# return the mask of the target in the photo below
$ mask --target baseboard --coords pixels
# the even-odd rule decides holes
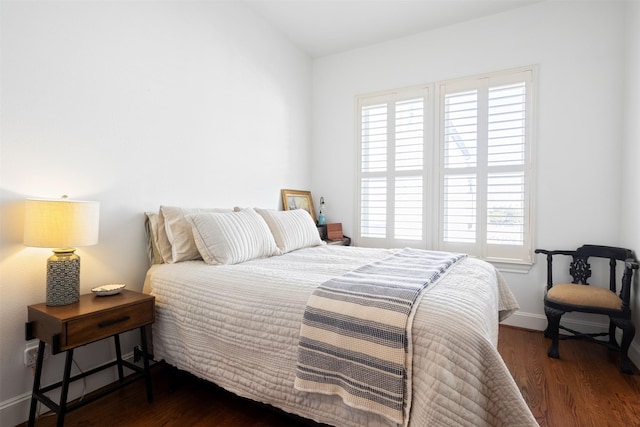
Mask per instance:
[[[18,396],[11,398],[0,403],[0,425],[5,426],[15,426],[24,422],[27,421],[31,395],[31,391]]]
[[[538,314],[517,312],[501,323],[502,324],[521,328],[525,329],[543,331],[547,325],[547,321],[546,316]],[[569,328],[591,333],[608,331],[608,323],[594,322],[572,319],[563,317],[562,323]],[[629,357],[636,367],[640,368],[640,339],[637,334],[635,339],[632,343],[629,350]],[[620,336],[618,336],[618,342],[620,342]]]
[[[0,402],[0,426],[16,426],[25,422],[28,420],[30,402],[31,398],[31,391],[25,393]],[[115,367],[111,370],[106,370],[93,375],[95,381],[93,387],[89,387],[85,392],[87,394],[113,382],[117,377]],[[127,354],[123,354],[123,359],[128,360],[133,360],[133,351]],[[70,401],[78,397],[74,397],[71,393],[71,386],[70,389]],[[42,406],[43,410],[48,410],[46,407]],[[92,369],[90,366],[86,371]],[[114,359],[108,362],[114,361]]]
[[[517,312],[511,316],[502,322],[502,324],[521,328],[526,329],[542,331],[546,328],[547,320],[545,316],[536,314],[520,312]]]

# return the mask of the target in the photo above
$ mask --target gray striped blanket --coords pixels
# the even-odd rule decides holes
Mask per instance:
[[[389,257],[328,281],[317,288],[308,300],[300,332],[297,369],[294,387],[302,391],[339,395],[347,405],[377,413],[401,425],[408,416],[411,398],[411,323],[415,309],[424,290],[444,275],[448,268],[467,255],[411,249],[404,249]]]

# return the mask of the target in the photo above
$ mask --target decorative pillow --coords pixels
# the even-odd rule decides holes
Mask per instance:
[[[317,226],[311,216],[306,210],[300,209],[284,211],[257,209],[256,210],[265,220],[274,237],[277,247],[284,253],[298,249],[307,247],[316,246],[324,244],[320,237]]]
[[[159,226],[158,230],[159,246],[164,262],[169,263],[174,263],[184,261],[202,259],[194,240],[190,223],[186,221],[185,216],[190,214],[203,213],[209,213],[232,212],[232,209],[207,208],[185,208],[169,206],[161,206],[159,216]]]
[[[167,236],[164,218],[163,212],[161,208],[158,214],[157,235],[157,244],[159,253],[164,263],[168,263],[172,259],[171,246]]]
[[[235,264],[257,258],[262,258],[281,254],[265,221],[252,208],[237,212],[221,213],[207,213],[186,215],[186,219],[190,222],[197,247],[205,262],[209,264]]]
[[[160,264],[164,262],[158,246],[158,213],[152,212],[145,212],[145,232],[147,240],[147,250],[150,264]]]

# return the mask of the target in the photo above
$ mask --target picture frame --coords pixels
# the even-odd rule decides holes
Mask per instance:
[[[282,189],[281,192],[284,211],[285,210],[305,209],[310,214],[315,223],[317,219],[315,215],[313,200],[310,191],[295,190],[287,189]]]

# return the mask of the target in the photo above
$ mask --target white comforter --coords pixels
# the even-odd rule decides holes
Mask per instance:
[[[153,326],[154,357],[212,382],[238,395],[269,404],[291,413],[335,426],[388,426],[393,424],[384,417],[346,406],[339,397],[301,392],[294,389],[300,323],[307,300],[315,287],[328,280],[369,262],[389,256],[389,250],[334,246],[323,246],[295,251],[288,254],[229,266],[211,266],[199,261],[155,265],[148,272],[144,290],[156,297],[156,320]],[[440,281],[428,288],[417,310],[413,323],[413,380],[411,413],[408,426],[533,426],[537,425],[497,350],[498,322],[517,309],[517,303],[501,277],[490,264],[470,258],[460,262]]]

